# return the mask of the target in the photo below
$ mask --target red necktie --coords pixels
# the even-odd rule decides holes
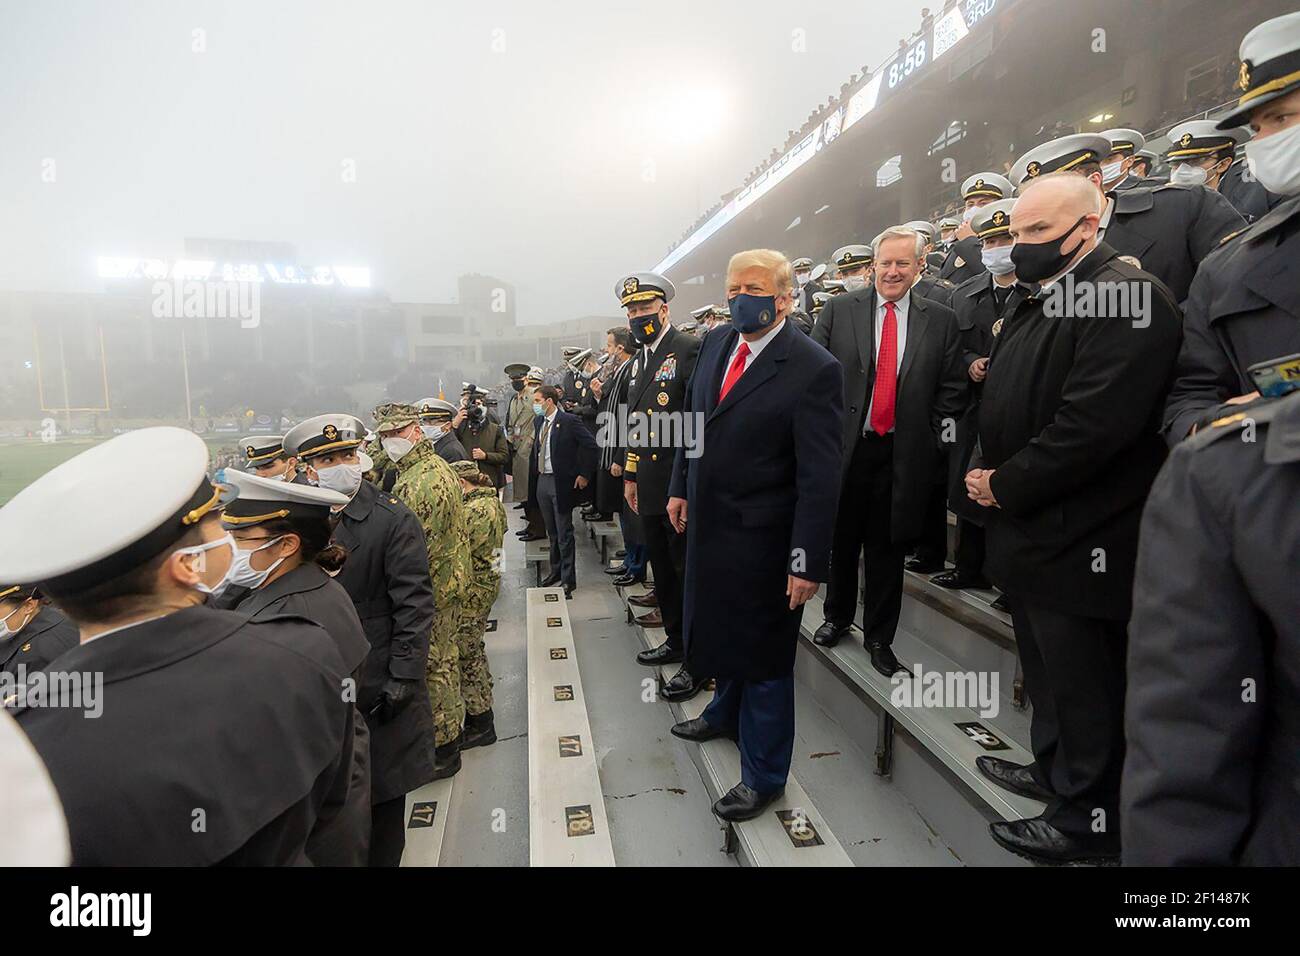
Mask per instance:
[[[883,322],[880,342],[878,350],[870,420],[870,426],[877,434],[883,436],[894,426],[895,420],[897,357],[897,325],[896,308],[894,302],[886,302],[886,314]]]
[[[746,359],[750,353],[749,345],[742,341],[730,366],[722,384],[719,397],[719,404],[723,401],[731,389],[741,376],[744,370]]]

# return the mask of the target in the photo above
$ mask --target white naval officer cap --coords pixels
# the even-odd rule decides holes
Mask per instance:
[[[1089,162],[1101,163],[1111,152],[1111,141],[1100,134],[1068,134],[1038,146],[1024,153],[1013,165],[1009,178],[1019,191],[1025,187],[1028,181],[1053,172],[1067,171]]]
[[[293,427],[284,437],[284,446],[286,453],[305,461],[313,457],[328,453],[357,447],[369,439],[367,426],[357,417],[346,414],[324,414],[306,420]]]
[[[234,494],[233,489],[208,480],[209,451],[202,439],[186,429],[164,426],[134,430],[87,449],[34,481],[0,510],[0,580],[47,586],[66,592],[77,592],[142,566],[176,543],[210,513],[222,507]]]
[[[1102,131],[1100,135],[1109,140],[1111,153],[1133,154],[1145,147],[1146,141],[1145,136],[1136,129],[1126,128],[1115,128]]]
[[[963,201],[982,198],[994,200],[999,200],[1011,197],[1014,192],[1013,184],[1004,176],[992,171],[985,171],[970,176],[962,183],[961,194]]]
[[[1218,128],[1222,130],[1247,124],[1253,110],[1300,87],[1300,10],[1270,19],[1253,28],[1242,40],[1239,50],[1240,66],[1236,86],[1241,94],[1236,108],[1219,119]]]
[[[328,518],[332,509],[345,506],[350,499],[341,493],[314,486],[273,480],[250,474],[225,469],[217,477],[221,482],[233,485],[238,492],[238,496],[228,504],[222,514],[223,527],[234,529],[255,526],[269,521],[294,518]]]

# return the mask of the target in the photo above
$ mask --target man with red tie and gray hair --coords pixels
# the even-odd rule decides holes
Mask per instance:
[[[923,252],[927,237],[901,225],[886,230],[873,240],[873,285],[833,297],[823,308],[810,337],[837,358],[843,367],[844,399],[841,482],[830,578],[824,608],[825,620],[813,637],[820,646],[832,646],[850,631],[856,606],[859,562],[865,553],[866,573],[863,620],[865,644],[875,669],[888,678],[902,668],[891,648],[900,615],[906,550],[921,534],[927,498],[940,473],[966,401],[966,381],[956,320],[950,308],[912,292],[914,283],[925,267]]]
[[[677,448],[668,492],[667,515],[677,533],[685,532],[684,638],[690,672],[716,677],[716,695],[700,717],[674,725],[672,734],[695,743],[726,735],[739,740],[742,780],[713,805],[714,814],[727,821],[754,819],[781,796],[790,768],[794,739],[794,663],[804,604],[827,578],[835,517],[833,506],[839,476],[842,391],[840,367],[824,349],[810,341],[790,320],[796,293],[790,262],[779,251],[751,250],[732,257],[726,283],[732,322],[705,335],[685,398],[683,414],[697,423],[698,444]]]

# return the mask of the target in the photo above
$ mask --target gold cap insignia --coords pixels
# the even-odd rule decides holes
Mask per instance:
[[[332,424],[328,424],[324,426],[322,434],[327,441],[334,442],[338,437],[338,429]]]
[[[1251,77],[1250,74],[1251,65],[1249,61],[1243,61],[1240,66],[1238,81],[1238,86],[1243,92],[1249,90]]]
[[[251,458],[255,456],[256,450],[254,446],[250,445],[246,447],[247,457]]]
[[[1004,211],[998,210],[993,215],[991,220],[994,226],[1002,226],[1006,221],[1006,215]]]
[[[1037,177],[1041,172],[1041,167],[1040,163],[1036,161],[1031,161],[1026,168],[1026,175],[1031,178]]]
[[[639,284],[638,280],[634,277],[628,277],[623,284],[623,291],[625,295],[633,294],[638,290]]]
[[[1189,132],[1183,134],[1179,141],[1181,146],[1185,148],[1189,146],[1192,140],[1192,134]]]
[[[984,181],[982,178],[976,180],[973,187],[975,189],[981,189],[984,185]]]

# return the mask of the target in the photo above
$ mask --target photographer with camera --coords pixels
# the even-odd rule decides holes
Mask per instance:
[[[465,383],[460,408],[452,422],[457,437],[471,458],[491,480],[492,487],[499,489],[504,486],[504,469],[509,457],[508,443],[500,425],[491,419],[486,404],[487,391],[471,383]]]

